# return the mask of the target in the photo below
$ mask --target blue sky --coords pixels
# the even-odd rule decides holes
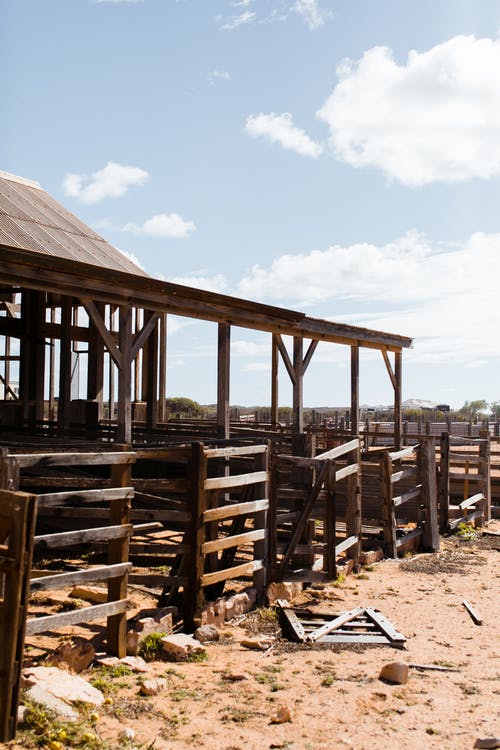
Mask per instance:
[[[3,95],[0,168],[35,180],[113,244],[134,257],[151,275],[302,310],[313,315],[413,336],[415,349],[404,354],[404,395],[460,405],[467,399],[499,400],[498,295],[500,232],[500,1],[491,0],[249,0],[0,0],[0,75]],[[212,403],[215,399],[216,326],[174,319],[169,337],[168,392]],[[233,330],[232,403],[269,403],[270,336],[237,329]],[[339,405],[348,403],[349,357],[344,347],[320,345],[306,376],[305,404]],[[382,360],[368,351],[362,360],[361,401],[374,404],[391,401],[391,388]],[[291,392],[283,373],[281,401],[287,403]]]

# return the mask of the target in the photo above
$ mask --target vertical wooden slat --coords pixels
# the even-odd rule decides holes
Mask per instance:
[[[423,546],[435,552],[439,550],[440,543],[438,517],[437,500],[436,469],[435,450],[433,437],[429,438],[421,438],[420,445],[418,452],[418,479],[422,485],[421,496],[425,514],[425,518],[423,536]]]
[[[120,658],[126,657],[126,643],[127,621],[126,613],[122,613],[107,618],[107,637],[109,652]],[[110,501],[110,525],[130,524],[130,516],[131,504],[129,499],[122,499]],[[129,536],[114,540],[108,542],[108,563],[112,564],[128,562],[129,550]],[[116,487],[129,487],[131,483],[131,464],[116,464],[111,467],[111,486]],[[115,601],[127,598],[127,591],[128,573],[110,580],[108,584],[108,601]]]
[[[325,545],[324,560],[324,570],[327,574],[329,580],[333,580],[337,577],[336,566],[336,556],[335,552],[336,542],[336,492],[335,469],[335,461],[330,463],[326,484],[326,509],[324,523],[324,541]]]
[[[393,470],[393,464],[388,452],[385,452],[380,462],[382,490],[384,528],[384,539],[386,547],[386,553],[388,557],[397,558],[396,531],[396,522],[395,511],[393,501],[393,488],[391,479]]]
[[[259,604],[263,603],[267,580],[268,560],[268,543],[267,538],[254,542],[253,551],[254,560],[263,560],[263,568],[253,573],[253,583],[257,592],[257,600]],[[255,456],[255,460],[254,471],[266,471],[268,478],[265,482],[256,484],[254,488],[254,500],[269,498],[270,483],[269,482],[269,444],[266,451]],[[267,529],[267,517],[268,511],[261,511],[254,514],[254,529]]]
[[[450,491],[450,481],[449,477],[450,461],[450,436],[447,432],[442,432],[440,442],[440,464],[439,487],[439,527],[442,534],[447,530],[449,519]]]
[[[481,439],[485,440],[484,444],[480,444],[479,451],[479,472],[483,478],[479,489],[483,494],[485,498],[485,515],[484,520],[487,524],[491,519],[491,447],[489,431],[487,430],[481,430],[479,434]]]
[[[229,406],[230,400],[230,338],[231,328],[229,324],[223,323],[218,323],[218,357],[217,380],[217,436],[227,440],[230,436]]]
[[[191,632],[197,625],[201,624],[201,613],[203,605],[203,593],[202,580],[204,569],[204,559],[202,547],[205,540],[204,535],[203,513],[206,509],[206,494],[204,486],[207,473],[207,461],[202,443],[192,443],[190,474],[192,483],[191,494],[191,520],[189,533],[187,539],[189,546],[188,582],[184,592],[184,626]]]

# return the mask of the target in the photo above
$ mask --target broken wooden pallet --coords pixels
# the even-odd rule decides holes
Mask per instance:
[[[387,645],[397,648],[405,648],[406,639],[378,610],[368,607],[364,608],[358,607],[335,615],[315,612],[308,609],[301,609],[291,608],[287,602],[280,599],[277,603],[279,619],[282,629],[283,635],[291,641],[305,643],[351,644],[374,645]]]

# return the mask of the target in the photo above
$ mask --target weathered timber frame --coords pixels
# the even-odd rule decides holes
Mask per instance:
[[[168,313],[218,323],[217,430],[219,437],[229,437],[229,409],[230,337],[231,327],[236,326],[271,333],[272,422],[277,423],[278,397],[278,371],[280,354],[293,385],[293,430],[297,434],[303,433],[303,378],[320,341],[349,346],[351,353],[351,395],[352,433],[357,435],[359,406],[359,351],[362,347],[381,350],[394,388],[395,449],[401,445],[401,405],[402,349],[411,346],[411,338],[308,317],[303,313],[182,286],[120,271],[0,245],[0,274],[4,294],[22,292],[20,309],[6,311],[0,318],[0,333],[6,340],[6,358],[11,337],[21,340],[19,401],[23,404],[23,419],[26,426],[40,424],[44,417],[45,348],[47,343],[60,342],[58,416],[59,429],[67,430],[71,423],[71,350],[77,341],[88,345],[87,400],[97,403],[96,423],[102,419],[103,410],[104,357],[109,357],[110,392],[114,391],[114,371],[118,373],[117,425],[115,440],[129,444],[132,436],[132,401],[139,396],[146,402],[147,427],[154,428],[165,417],[166,373],[166,334]],[[79,325],[77,311],[84,308],[89,318],[89,326]],[[293,357],[288,355],[282,336],[293,338]],[[54,382],[54,358],[50,352],[49,361],[50,383]],[[56,323],[51,312],[55,306],[61,308],[60,321]],[[9,393],[8,373],[5,369],[3,388]],[[137,389],[139,371],[142,376],[142,389]],[[136,387],[132,388],[132,369],[134,365]],[[48,401],[54,410],[53,391]],[[309,342],[304,354],[304,339]],[[394,355],[394,367],[390,361],[390,355]],[[142,366],[137,360],[141,351]]]

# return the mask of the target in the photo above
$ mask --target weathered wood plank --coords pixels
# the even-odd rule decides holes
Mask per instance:
[[[358,537],[354,536],[351,536],[344,540],[335,547],[335,555],[338,556],[358,543]]]
[[[122,539],[131,535],[133,528],[132,524],[124,524],[104,527],[64,532],[35,536],[34,541],[35,545],[43,549],[50,549],[77,545],[92,542],[108,541],[113,540]],[[109,516],[109,510],[105,511]],[[79,511],[82,509],[75,509]]]
[[[260,500],[250,501],[222,506],[204,511],[202,517],[204,523],[212,522],[243,515],[247,515],[261,511],[267,510],[269,507],[269,499],[258,499]]]
[[[225,537],[206,542],[202,546],[203,553],[208,554],[233,547],[237,547],[246,544],[261,540],[265,540],[267,537],[267,529],[256,529],[243,533]]]
[[[320,640],[325,636],[330,634],[335,630],[339,628],[346,623],[362,614],[364,608],[357,607],[336,617],[319,628],[316,629],[307,635],[306,640],[309,642],[316,642]]]
[[[135,463],[137,457],[135,452],[108,452],[90,453],[80,452],[78,453],[57,453],[35,454],[17,454],[13,457],[18,464],[20,468],[40,468],[56,466],[73,466],[77,465],[81,466],[102,465],[130,464]]]
[[[263,561],[259,560],[253,560],[253,561],[239,565],[223,570],[205,574],[202,577],[202,583],[203,587],[225,580],[232,579],[247,575],[250,575],[263,568]]]
[[[346,454],[358,449],[360,445],[359,439],[355,439],[321,454],[316,455],[315,458],[317,460],[331,460],[336,459]]]
[[[205,480],[205,490],[207,491],[225,489],[229,489],[237,487],[245,486],[267,481],[268,476],[266,471],[259,471],[246,474],[211,478]]]
[[[218,458],[229,458],[237,456],[250,456],[265,453],[267,449],[267,445],[253,445],[255,446],[248,445],[250,446],[227,447],[211,449],[213,448],[205,448],[205,455],[207,459]]]
[[[110,565],[89,569],[39,577],[30,581],[30,590],[32,594],[43,590],[48,590],[78,585],[85,582],[90,582],[106,581],[117,576],[121,576],[132,567],[132,563],[124,563],[120,564]]]
[[[417,487],[402,494],[398,496],[393,496],[393,503],[394,507],[398,507],[407,502],[417,498],[421,497],[422,493],[422,486],[420,483]]]
[[[126,613],[128,600],[124,599],[119,601],[114,601],[54,615],[50,615],[26,620],[26,635],[32,635],[44,632],[57,630],[68,625],[82,624],[96,620],[104,619],[110,616],[124,614]]]
[[[350,476],[357,474],[359,470],[358,464],[352,464],[338,470],[335,474],[335,478],[336,482],[338,482]]]
[[[134,487],[127,488],[116,488],[88,490],[78,490],[66,492],[49,493],[37,495],[38,507],[42,507],[46,508],[63,504],[69,501],[77,501],[81,503],[108,501],[118,499],[132,499],[134,492]]]

